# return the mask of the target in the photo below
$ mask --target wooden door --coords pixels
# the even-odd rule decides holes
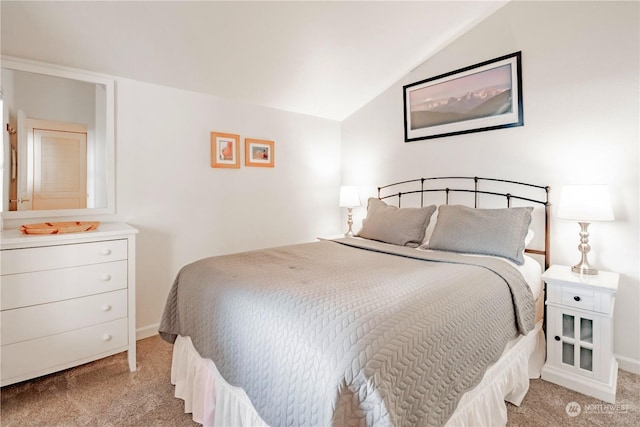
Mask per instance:
[[[33,209],[36,210],[85,208],[87,203],[86,175],[87,163],[87,134],[80,132],[71,132],[59,130],[40,129],[33,127],[33,151],[34,155],[33,172]]]

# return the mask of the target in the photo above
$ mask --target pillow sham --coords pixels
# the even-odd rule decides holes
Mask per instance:
[[[389,205],[376,198],[369,198],[367,210],[367,215],[362,224],[362,228],[358,231],[357,236],[364,238],[402,246],[417,247],[421,244],[425,236],[425,232],[431,217],[437,209],[435,205],[431,205],[420,208],[400,208]]]
[[[525,238],[528,232],[531,219],[532,207],[522,207],[498,209],[479,209],[456,205],[440,205],[435,227],[427,245],[427,249],[498,256],[508,259],[519,265],[524,265]]]

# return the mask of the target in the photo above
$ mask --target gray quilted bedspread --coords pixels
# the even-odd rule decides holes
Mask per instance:
[[[200,356],[212,359],[227,382],[244,389],[262,418],[271,426],[433,426],[445,424],[461,396],[480,381],[485,370],[499,358],[509,340],[532,329],[534,322],[534,301],[530,290],[517,270],[501,260],[482,257],[466,257],[453,253],[421,251],[358,239],[340,239],[261,250],[204,259],[186,266],[180,271],[170,291],[159,330],[165,340],[174,342],[176,335],[190,336]]]

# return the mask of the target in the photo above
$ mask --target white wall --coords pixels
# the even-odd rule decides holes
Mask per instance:
[[[119,78],[116,85],[117,215],[101,218],[106,221],[124,221],[139,229],[137,241],[137,325],[140,336],[156,333],[168,291],[179,269],[184,265],[204,257],[270,246],[311,241],[317,236],[333,232],[339,227],[338,191],[339,185],[340,128],[337,122],[259,107],[234,103],[210,96]],[[210,167],[210,131],[240,134],[242,147],[246,137],[275,140],[275,168],[251,168],[243,166],[239,169],[214,169]]]
[[[82,217],[87,220],[123,221],[139,229],[137,237],[137,282],[136,321],[139,339],[156,333],[169,289],[180,268],[186,264],[205,257],[266,247],[314,241],[317,236],[335,233],[342,226],[338,204],[340,177],[340,126],[338,122],[262,107],[237,103],[212,96],[125,79],[116,79],[116,215]],[[210,135],[212,131],[240,134],[242,154],[244,151],[244,137],[275,140],[275,168],[245,167],[241,156],[241,169],[215,169],[210,167]],[[24,220],[5,220],[5,228],[17,228]],[[60,217],[57,221],[79,219]]]
[[[16,116],[16,110],[23,110],[29,118],[42,119],[65,122],[86,124],[89,129],[94,129],[96,118],[95,112],[96,98],[95,84],[76,80],[22,71],[5,70],[1,73],[12,75],[14,98],[9,110],[14,121]],[[12,83],[5,82],[3,77],[3,89]]]
[[[639,39],[638,2],[512,2],[434,56],[342,123],[342,182],[361,186],[365,193],[376,185],[423,176],[458,175],[498,177],[552,186],[551,203],[557,203],[561,185],[575,183],[607,183],[611,187],[616,222],[591,224],[591,262],[600,269],[619,272],[621,276],[616,303],[614,348],[623,369],[640,372],[639,191]],[[522,50],[523,72],[524,127],[506,129],[407,143],[403,143],[403,85],[504,55]],[[552,217],[551,245],[552,263],[574,265],[578,260],[578,224]],[[357,230],[365,209],[354,209]]]

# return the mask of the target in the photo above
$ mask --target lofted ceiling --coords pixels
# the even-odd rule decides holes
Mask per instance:
[[[343,120],[439,50],[508,2],[504,1],[283,1],[13,1],[1,0],[1,54],[21,57],[209,94],[228,99],[336,120]]]

